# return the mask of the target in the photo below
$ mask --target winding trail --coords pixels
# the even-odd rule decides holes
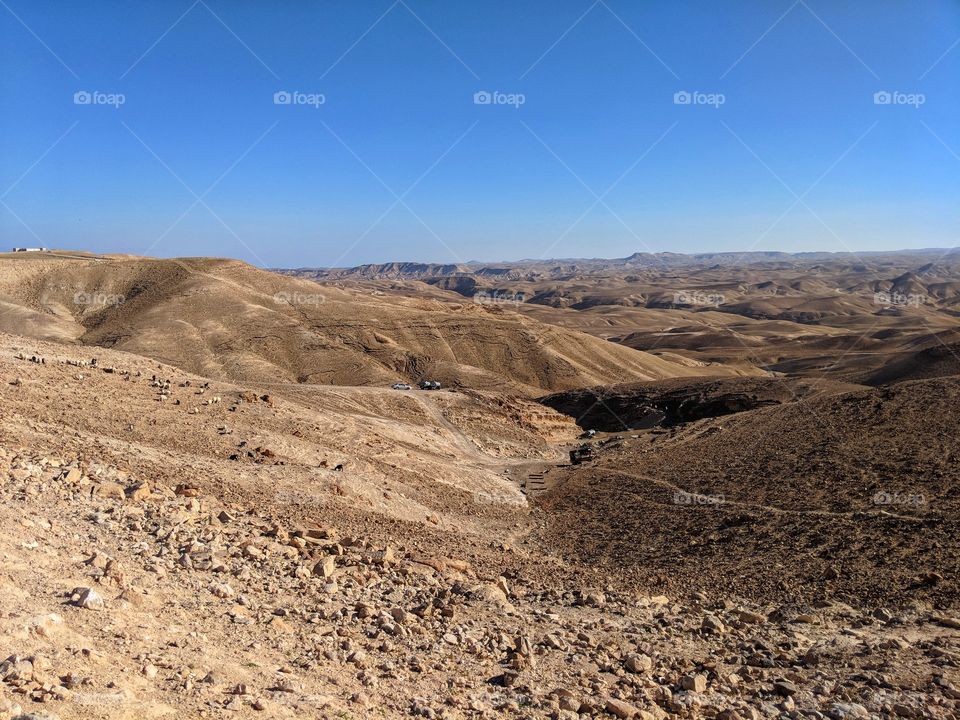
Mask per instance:
[[[725,498],[721,505],[764,510],[775,514],[802,515],[851,519],[858,515],[863,515],[880,518],[892,518],[915,522],[925,522],[927,518],[897,514],[881,510],[876,512],[860,511],[835,512],[824,510],[792,510],[759,503],[748,503],[729,500]],[[668,481],[644,475],[629,472],[607,465],[592,465],[596,469],[647,482],[678,492],[696,494]]]

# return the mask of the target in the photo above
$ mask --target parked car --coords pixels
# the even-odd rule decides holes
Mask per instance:
[[[426,380],[422,380],[419,384],[420,389],[425,390],[438,390],[442,387],[440,382],[436,381]]]
[[[409,384],[398,382],[399,383],[394,383],[391,387],[396,390],[409,390],[412,388]]]

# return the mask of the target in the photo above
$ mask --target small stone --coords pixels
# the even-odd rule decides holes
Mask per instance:
[[[653,662],[651,658],[644,654],[633,654],[628,656],[624,664],[625,668],[630,672],[635,673],[645,673],[650,671],[653,666]]]
[[[708,615],[703,618],[701,629],[705,631],[717,634],[723,634],[726,630],[725,626],[717,617],[710,615]]]
[[[391,546],[387,546],[384,551],[376,555],[375,561],[382,565],[391,565],[397,562],[393,548]]]
[[[90,610],[103,610],[105,607],[105,602],[101,595],[91,588],[87,587],[81,587],[75,589],[72,595],[72,603],[78,607]]]
[[[767,622],[767,617],[761,614],[752,612],[747,610],[739,610],[737,614],[739,621],[750,624],[761,624]]]
[[[681,689],[688,691],[701,693],[706,690],[707,682],[706,676],[702,674],[687,674],[681,680]]]
[[[622,719],[627,720],[633,718],[639,714],[639,709],[632,705],[624,701],[615,699],[609,699],[606,703],[606,710],[615,716]]]
[[[133,501],[142,501],[151,497],[152,493],[150,486],[144,482],[136,485],[129,490],[126,494],[129,499]]]
[[[734,709],[726,709],[719,712],[716,716],[717,720],[743,720],[742,716]]]
[[[775,693],[783,697],[790,697],[797,693],[797,687],[792,682],[785,680],[778,680],[774,682],[773,687]]]
[[[601,591],[592,591],[586,595],[585,600],[586,604],[593,607],[602,607],[606,602],[606,596]]]
[[[79,483],[82,477],[82,473],[80,469],[76,467],[71,467],[62,478],[67,484],[75,485]]]
[[[210,591],[216,596],[222,599],[231,598],[235,594],[231,586],[226,583],[218,583],[211,586]]]
[[[92,492],[97,495],[106,498],[112,498],[122,500],[126,498],[125,492],[122,486],[117,483],[107,481],[98,484],[93,488]]]
[[[252,559],[262,559],[264,556],[263,550],[255,545],[251,544],[247,544],[243,549],[244,554],[248,557]]]
[[[327,579],[331,578],[335,572],[335,561],[334,556],[330,555],[317,562],[313,568],[313,575]]]
[[[856,703],[834,703],[827,712],[827,715],[834,720],[866,720],[870,718],[870,714],[864,706]]]
[[[902,703],[895,703],[892,708],[894,713],[895,714],[900,717],[911,718],[919,718],[924,717],[920,708]]]

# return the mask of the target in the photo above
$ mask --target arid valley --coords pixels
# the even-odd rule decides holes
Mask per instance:
[[[960,251],[933,250],[878,253],[637,254],[623,259],[439,265],[398,263],[341,269],[261,269],[235,260],[41,252],[0,255],[0,586],[5,601],[0,618],[0,717],[648,718],[956,718],[960,708]]]

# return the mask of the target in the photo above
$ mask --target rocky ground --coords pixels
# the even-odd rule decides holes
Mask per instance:
[[[619,572],[557,555],[535,532],[546,525],[545,511],[490,494],[442,501],[417,485],[409,460],[404,481],[387,487],[374,454],[356,468],[303,470],[318,461],[281,442],[286,399],[200,381],[142,358],[104,351],[92,366],[82,350],[34,343],[42,357],[8,336],[3,351],[3,409],[0,413],[0,637],[0,717],[115,718],[171,717],[696,718],[790,718],[956,717],[960,709],[960,617],[922,604],[892,608],[824,602],[757,602],[748,593],[692,591],[667,595],[624,582]],[[220,432],[231,427],[259,428],[277,447],[237,448],[237,436]],[[491,455],[487,466],[465,453],[461,471],[482,479],[512,459]],[[402,517],[412,496],[427,516]],[[359,502],[376,487],[383,504]],[[131,432],[135,441],[118,441],[120,432]],[[332,463],[341,450],[326,448]]]
[[[319,285],[225,261],[51,255],[0,260],[0,329],[0,385],[0,718],[506,718],[686,720],[960,718],[960,382],[956,370],[956,265],[912,258],[874,259],[864,270],[840,258],[814,283],[807,260],[772,258],[743,271],[712,258],[682,272],[639,257],[613,269],[561,267],[544,275],[494,273],[497,294],[471,298],[454,279],[339,277]],[[923,295],[928,301],[902,309],[877,306],[876,293]],[[393,381],[443,380],[442,391],[392,390]],[[566,462],[580,441],[594,450],[581,465]],[[700,292],[725,293],[724,302],[698,307]],[[524,292],[529,303],[488,302]],[[605,434],[576,439],[592,423]],[[548,404],[533,399],[565,389]]]
[[[628,717],[953,717],[959,708],[957,619],[910,610],[865,612],[837,602],[810,607],[755,607],[731,598],[719,603],[683,602],[601,588],[545,589],[520,577],[489,576],[456,558],[422,555],[362,537],[342,537],[331,525],[292,526],[264,508],[239,506],[202,495],[194,486],[159,486],[110,466],[10,448],[0,454],[4,609],[0,624],[10,654],[0,667],[4,713],[39,712],[65,717],[241,716],[306,717]]]

